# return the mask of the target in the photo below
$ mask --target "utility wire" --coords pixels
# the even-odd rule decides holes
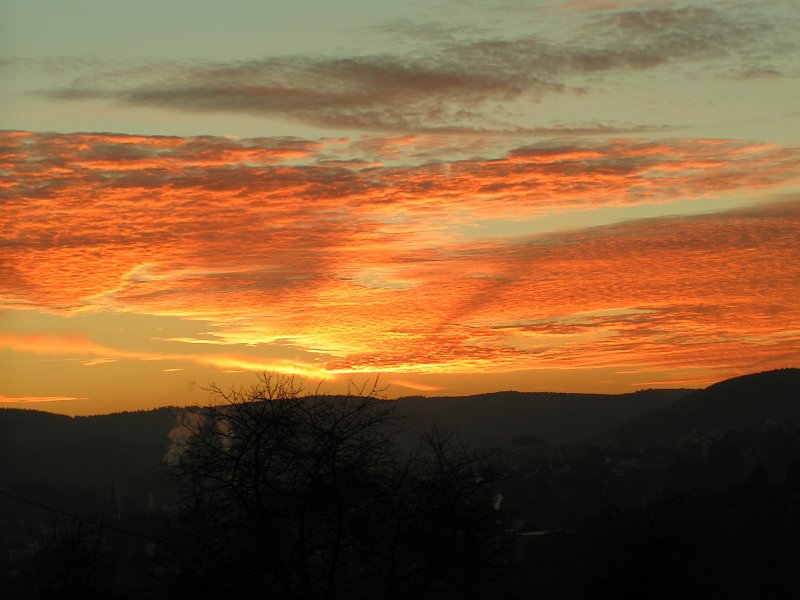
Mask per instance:
[[[92,519],[51,506],[16,495],[0,489],[0,494],[11,499],[21,502],[56,513],[93,525],[149,541],[167,545],[172,545],[173,543],[168,541],[132,531],[127,529],[103,522]]]

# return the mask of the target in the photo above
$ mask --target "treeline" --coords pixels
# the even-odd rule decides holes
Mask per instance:
[[[387,519],[391,511],[408,519],[404,549],[406,575],[431,576],[427,568],[450,568],[450,573],[428,590],[413,589],[414,597],[537,598],[717,598],[774,597],[792,580],[800,551],[800,434],[790,428],[776,428],[765,431],[738,431],[662,449],[574,446],[558,449],[536,446],[483,457],[489,473],[503,474],[470,490],[481,492],[438,523],[453,536],[459,551],[429,536],[447,495],[430,490],[431,478],[406,489],[405,504],[378,511],[375,501],[388,501],[375,476],[337,488],[328,473],[315,482],[305,481],[320,503],[303,507],[302,491],[285,499],[291,504],[272,503],[272,525],[284,528],[270,537],[256,519],[224,494],[213,499],[222,503],[209,514],[203,500],[168,511],[93,515],[80,518],[52,514],[42,507],[28,506],[27,523],[40,522],[36,532],[19,530],[2,551],[8,558],[3,569],[6,598],[164,598],[189,593],[196,597],[222,597],[234,590],[240,595],[268,589],[272,597],[321,598],[328,582],[311,582],[303,593],[270,579],[270,542],[283,560],[308,561],[316,575],[323,566],[331,569],[331,539],[338,509],[331,502],[337,494],[348,501],[346,561],[336,569],[344,580],[335,597],[391,597],[384,585],[391,581],[384,558],[370,554],[386,551],[385,538],[400,530]],[[317,529],[301,543],[297,535],[301,511]],[[281,564],[298,585],[302,585],[303,571]],[[359,500],[346,495],[370,485],[376,489]],[[13,500],[0,498],[0,510],[9,515]]]
[[[800,557],[800,459],[800,434],[795,427],[772,427],[762,431],[740,430],[660,448],[577,446],[555,450],[538,448],[533,456],[515,456],[502,506],[506,521],[516,525],[517,551],[514,582],[510,584],[508,598],[739,598],[752,597],[775,598],[794,581],[793,571]]]
[[[168,482],[163,497],[155,499],[151,488],[138,491],[144,501],[124,505],[117,485],[90,493],[66,482],[7,483],[0,487],[0,576],[6,598],[204,598],[259,597],[298,599],[551,598],[555,599],[776,597],[792,581],[800,550],[800,430],[789,422],[767,417],[740,429],[670,429],[669,443],[654,443],[642,437],[604,435],[583,443],[550,447],[541,435],[522,435],[501,450],[475,452],[448,431],[429,429],[411,445],[392,404],[367,393],[346,398],[302,397],[289,381],[264,377],[253,388],[229,393],[217,389],[211,406],[183,413],[179,426],[172,428],[168,466],[160,449],[158,475]],[[124,453],[125,439],[121,433],[112,452]]]

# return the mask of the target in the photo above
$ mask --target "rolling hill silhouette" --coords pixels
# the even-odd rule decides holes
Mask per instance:
[[[587,394],[540,392],[520,392],[508,391],[460,397],[407,397],[398,399],[396,409],[412,433],[435,424],[446,430],[457,430],[462,439],[479,447],[503,446],[518,438],[536,436],[543,438],[550,446],[584,440],[615,426],[665,406],[692,391],[685,390],[645,390],[627,394]]]
[[[113,480],[122,499],[128,489],[153,489],[165,478],[163,460],[170,443],[168,433],[174,426],[179,408],[162,409],[73,418],[34,410],[0,409],[0,485],[12,482],[45,482],[49,485],[74,487],[90,491],[97,498],[105,498]],[[395,408],[407,430],[407,440],[416,443],[418,432],[436,425],[445,430],[457,430],[463,440],[477,447],[502,446],[510,444],[515,438],[539,436],[554,445],[582,440],[666,405],[688,390],[648,390],[622,395],[502,392],[462,397],[407,397],[395,401]],[[142,504],[144,496],[137,492],[136,498],[128,503]]]
[[[157,410],[120,413],[87,417],[71,417],[34,410],[0,409],[0,486],[15,483],[38,487],[31,493],[42,502],[54,494],[82,506],[91,505],[105,506],[113,482],[122,495],[131,509],[146,507],[148,493],[163,487],[165,478],[163,458],[168,442],[167,434],[174,425],[176,408],[162,408]]]
[[[490,454],[504,473],[493,496],[492,531],[500,524],[515,558],[502,587],[492,590],[493,597],[526,597],[533,588],[542,598],[780,597],[800,557],[797,542],[800,526],[800,369],[783,369],[728,379],[701,390],[650,390],[617,395],[503,392],[461,397],[405,397],[392,403],[406,430],[403,441],[434,424],[445,430],[457,429],[461,438],[474,448],[513,446],[510,450]],[[179,597],[198,574],[219,568],[220,553],[211,545],[211,570],[203,563],[185,579],[164,579],[162,575],[180,573],[169,553],[180,518],[175,511],[177,496],[164,461],[181,408],[74,418],[32,410],[0,409],[0,580],[16,584],[9,597],[31,598],[29,591],[63,564],[75,569],[73,538],[110,553],[98,565],[114,575],[109,584],[132,592],[118,597]],[[379,520],[377,536],[385,538],[384,521]],[[542,448],[543,438],[551,445],[561,448]],[[327,445],[316,456],[329,456]]]
[[[764,427],[772,423],[800,425],[800,369],[784,369],[729,379],[702,390],[648,390],[620,395],[504,392],[460,397],[405,397],[396,401],[395,409],[407,428],[409,439],[434,424],[446,430],[457,430],[462,439],[474,447],[507,446],[516,440],[543,438],[551,445],[591,440],[599,445],[613,441],[648,445],[670,445],[684,437],[717,431]],[[106,497],[112,480],[123,498],[127,490],[138,490],[132,504],[145,503],[141,490],[157,489],[165,478],[164,456],[170,443],[168,436],[180,409],[164,408],[156,410],[74,418],[32,410],[0,409],[0,485],[16,482],[30,484],[40,482],[89,490],[97,499]]]
[[[671,404],[638,417],[599,436],[593,441],[603,443],[613,439],[619,442],[659,446],[671,445],[685,438],[737,430],[756,430],[776,426],[800,426],[800,369],[792,368],[762,372],[728,379],[682,397]]]

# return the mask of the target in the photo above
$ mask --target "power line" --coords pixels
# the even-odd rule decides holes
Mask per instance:
[[[145,540],[162,544],[171,545],[172,543],[168,541],[132,531],[127,529],[79,515],[56,507],[51,506],[13,494],[0,489],[0,494],[11,499],[31,505],[93,525]]]

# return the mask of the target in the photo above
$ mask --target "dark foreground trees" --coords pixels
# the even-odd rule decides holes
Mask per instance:
[[[180,526],[173,536],[171,584],[202,597],[236,597],[236,593],[276,598],[371,598],[469,598],[499,574],[504,544],[490,502],[494,478],[487,466],[450,436],[435,430],[422,438],[416,450],[404,450],[398,443],[399,423],[389,402],[380,400],[372,393],[344,397],[302,396],[290,380],[265,376],[252,389],[227,393],[213,389],[220,402],[185,417],[186,432],[175,470],[180,490]]]

